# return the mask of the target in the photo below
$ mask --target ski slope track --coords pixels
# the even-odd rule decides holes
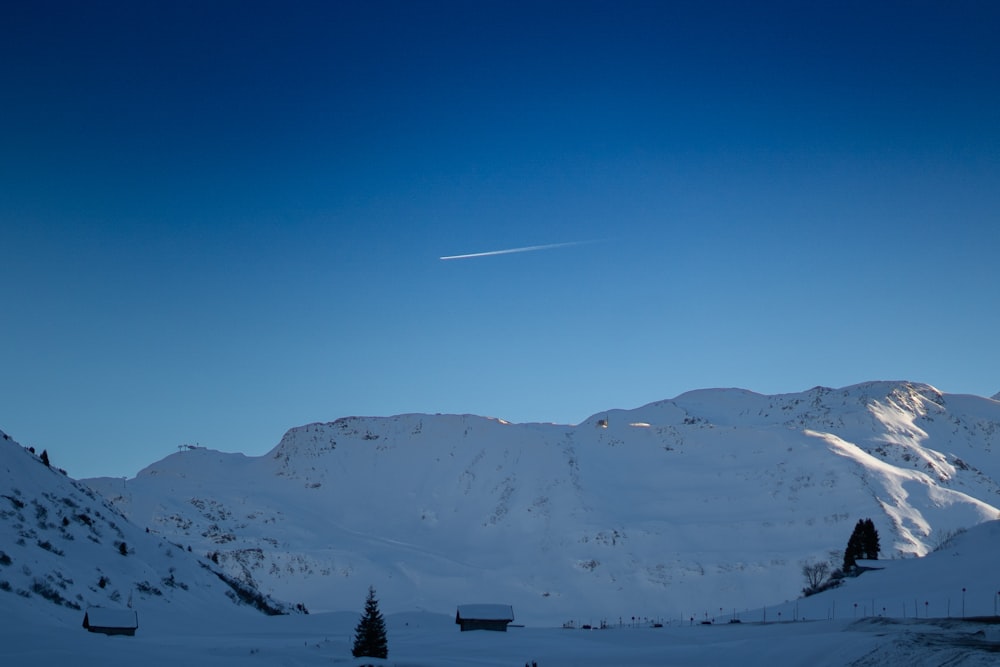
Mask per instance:
[[[129,527],[128,543],[147,538],[154,549],[182,551],[275,598],[317,612],[355,609],[373,584],[387,613],[417,610],[447,614],[463,602],[512,603],[519,622],[557,624],[569,619],[585,622],[633,617],[698,618],[758,610],[800,597],[804,561],[828,561],[836,567],[856,520],[871,516],[881,536],[883,559],[911,560],[928,553],[962,530],[1000,517],[1000,402],[989,398],[943,394],[931,386],[907,382],[873,382],[839,389],[818,387],[802,393],[768,396],[737,389],[699,390],[635,409],[602,411],[577,425],[517,424],[480,416],[411,414],[391,417],[352,417],[291,428],[271,452],[259,458],[204,449],[182,450],[146,468],[133,479],[94,478],[72,488],[96,490]],[[23,496],[38,493],[19,481]]]

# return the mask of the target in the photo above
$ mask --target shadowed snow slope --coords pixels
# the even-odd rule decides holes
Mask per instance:
[[[813,596],[774,607],[767,612],[773,621],[781,610],[784,618],[827,619],[859,619],[865,617],[889,617],[900,619],[994,617],[1000,610],[1000,576],[996,568],[996,559],[1000,549],[1000,521],[991,521],[957,533],[924,558],[878,561],[870,564],[881,569],[864,572],[861,576],[845,578],[839,587]],[[744,616],[746,620],[761,620],[762,611],[758,610]],[[993,641],[1000,640],[1000,629],[994,629],[991,634]]]
[[[223,569],[280,599],[305,603],[312,611],[354,609],[374,584],[387,611],[422,609],[449,614],[459,603],[508,603],[521,621],[599,620],[638,615],[678,617],[709,611],[752,608],[799,596],[803,560],[838,560],[857,519],[871,516],[882,538],[883,558],[924,555],[956,530],[997,518],[1000,480],[1000,403],[986,398],[942,394],[930,386],[904,382],[875,382],[839,389],[817,388],[798,394],[766,396],[743,390],[701,390],[632,410],[609,410],[576,425],[516,424],[468,415],[403,415],[385,418],[354,417],[291,429],[273,451],[259,458],[195,448],[174,454],[140,472],[134,480],[96,479],[87,482],[140,527],[216,560]]]
[[[91,605],[123,610],[131,602],[140,612],[140,625],[148,612],[175,614],[182,618],[197,614],[227,614],[239,618],[236,607],[253,614],[259,613],[243,603],[236,591],[210,570],[211,565],[163,535],[152,535],[131,523],[97,493],[44,464],[42,460],[0,432],[0,605],[17,607],[23,614],[30,608],[45,616],[80,625],[85,609]],[[259,592],[243,586],[247,599]],[[283,606],[260,598],[260,602],[275,605],[274,612]]]

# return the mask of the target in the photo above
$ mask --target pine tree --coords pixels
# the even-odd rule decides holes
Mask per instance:
[[[355,635],[352,653],[353,657],[366,657],[387,658],[388,653],[387,640],[384,618],[379,610],[374,588],[370,586],[365,605],[365,611],[355,629]]]
[[[47,455],[47,450],[43,449],[43,450],[40,456],[42,463],[48,467],[50,467],[50,463],[48,453]]]
[[[850,537],[844,553],[843,566],[843,570],[846,574],[855,568],[857,559],[864,558],[864,521],[859,519]]]
[[[878,534],[871,519],[867,518],[864,522],[863,544],[864,558],[871,560],[877,560],[880,549],[880,542]]]

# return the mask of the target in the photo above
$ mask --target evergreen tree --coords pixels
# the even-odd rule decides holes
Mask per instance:
[[[43,449],[43,450],[40,456],[42,463],[48,467],[50,467],[50,464],[49,457],[46,450]]]
[[[850,537],[844,553],[843,564],[843,573],[848,573],[855,568],[857,559],[863,558],[862,533],[862,522],[859,520]]]
[[[353,657],[366,657],[387,658],[388,651],[387,640],[384,618],[379,610],[374,588],[370,586],[366,601],[364,614],[359,621],[355,629],[355,635],[352,653]]]
[[[865,519],[864,543],[863,545],[865,556],[868,560],[878,560],[878,553],[881,549],[878,538],[878,532],[875,528],[875,525],[871,519]]]
[[[880,543],[878,534],[871,519],[867,518],[864,522],[863,543],[864,558],[871,560],[877,560],[880,549]]]
[[[843,570],[846,574],[855,568],[857,559],[877,560],[880,549],[880,542],[878,534],[871,519],[858,520],[858,521],[850,537],[844,553]]]

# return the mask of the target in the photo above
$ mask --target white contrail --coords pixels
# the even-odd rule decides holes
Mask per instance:
[[[440,260],[448,260],[465,259],[508,254],[534,251],[564,247],[583,244],[593,242],[591,241],[575,241],[569,242],[541,245],[523,247],[466,254],[439,257]]]

